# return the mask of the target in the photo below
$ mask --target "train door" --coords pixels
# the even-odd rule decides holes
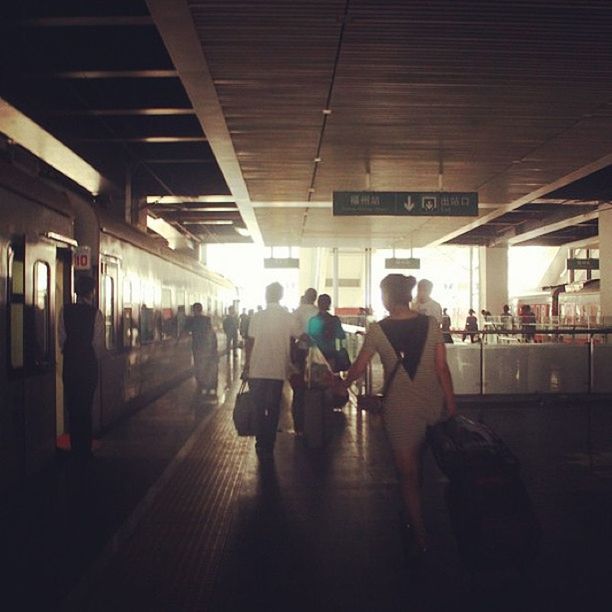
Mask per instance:
[[[6,389],[0,396],[0,424],[2,428],[0,439],[0,487],[4,487],[22,478],[25,471],[25,433],[24,400],[25,361],[24,348],[25,280],[25,249],[24,240],[13,240],[3,249],[6,263],[6,281],[5,292],[6,315],[4,319],[6,344],[3,348],[5,363]]]
[[[26,303],[25,322],[25,350],[26,372],[24,387],[26,473],[33,473],[53,456],[55,449],[55,302],[55,275],[56,249],[55,245],[42,242],[27,242],[25,254]]]
[[[117,335],[118,325],[119,260],[103,254],[101,258],[100,277],[99,307],[102,313],[104,322],[104,338],[105,348],[100,364],[100,371],[101,381],[112,381],[112,384],[100,384],[100,409],[98,413],[94,412],[94,430],[98,432],[110,423],[117,417],[123,401],[123,397],[125,362],[125,354],[119,348]]]
[[[54,320],[57,322],[63,305],[72,302],[72,270],[71,263],[72,253],[70,249],[64,248],[58,248],[56,253],[55,270],[55,289]],[[67,420],[64,402],[64,393],[62,376],[63,366],[63,357],[60,344],[60,339],[56,325],[55,342],[55,418],[56,444],[60,447],[64,446],[62,438],[67,432]]]

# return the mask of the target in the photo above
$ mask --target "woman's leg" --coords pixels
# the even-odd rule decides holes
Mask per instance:
[[[394,457],[399,477],[402,497],[407,520],[413,530],[417,546],[421,549],[427,548],[427,536],[423,517],[421,487],[421,445],[408,449],[394,450]]]

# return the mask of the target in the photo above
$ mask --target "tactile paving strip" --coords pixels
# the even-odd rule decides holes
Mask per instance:
[[[119,544],[117,552],[90,578],[86,589],[68,599],[64,610],[203,610],[212,590],[231,526],[234,507],[233,502],[244,471],[242,467],[252,440],[236,437],[231,418],[232,402],[227,402],[190,442],[190,449],[171,478],[159,492],[128,539]]]

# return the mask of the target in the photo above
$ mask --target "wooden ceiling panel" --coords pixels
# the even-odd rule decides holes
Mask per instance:
[[[437,190],[441,166],[446,190],[478,190],[489,221],[513,204],[612,153],[612,5],[606,1],[551,3],[547,0],[464,0],[348,0],[187,0],[252,201],[330,202],[334,190],[364,189],[387,190]],[[338,243],[349,240],[366,245],[388,243],[398,231],[410,234],[418,226],[419,240],[435,242],[471,229],[472,219],[351,219],[334,220],[329,210],[276,209],[263,207],[256,212],[267,244],[285,244],[298,236],[297,244]],[[302,217],[299,232],[292,224]],[[332,115],[321,112],[329,105]]]

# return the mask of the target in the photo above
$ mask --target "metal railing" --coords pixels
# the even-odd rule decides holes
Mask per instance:
[[[612,393],[612,338],[612,328],[542,327],[538,326],[527,329],[503,330],[479,330],[479,340],[471,344],[468,333],[467,341],[446,345],[448,361],[457,395],[515,395],[564,394],[599,394]],[[366,393],[377,392],[383,385],[382,363],[376,357],[371,363],[364,381]],[[352,359],[357,354],[363,341],[363,330],[350,330],[347,342]],[[460,339],[465,335],[465,330],[450,330],[453,336]]]

